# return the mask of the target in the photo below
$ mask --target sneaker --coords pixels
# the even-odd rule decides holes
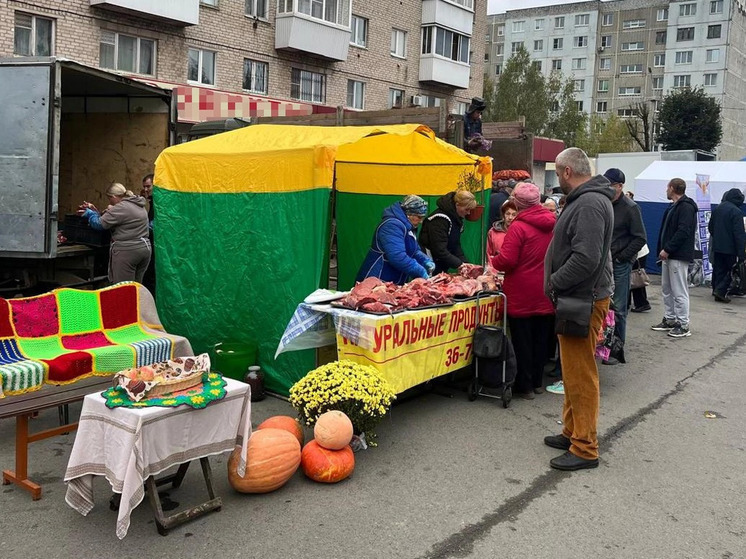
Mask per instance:
[[[546,387],[546,391],[550,393],[564,395],[565,392],[564,389],[563,381],[561,380],[559,381]]]
[[[664,318],[660,323],[655,325],[651,327],[652,330],[659,331],[669,331],[673,329],[679,324],[673,320],[671,320]]]
[[[640,307],[635,307],[631,309],[630,308],[631,312],[637,313],[648,312],[652,310],[651,306],[648,304]]]
[[[691,333],[688,326],[682,326],[677,324],[676,326],[668,332],[668,336],[676,338],[681,338],[691,336]]]

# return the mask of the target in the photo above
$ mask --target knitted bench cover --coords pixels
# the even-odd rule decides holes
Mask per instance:
[[[192,353],[191,346],[185,338],[164,332],[157,315],[152,297],[145,287],[133,282],[127,282],[103,289],[91,291],[63,288],[35,297],[12,299],[0,299],[0,396],[19,394],[39,389],[44,384],[67,384],[92,375],[106,376],[126,368],[145,365]]]

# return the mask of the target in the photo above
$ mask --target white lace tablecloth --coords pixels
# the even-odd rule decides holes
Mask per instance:
[[[248,385],[225,377],[227,384],[225,398],[211,403],[203,409],[196,409],[186,406],[172,408],[152,407],[134,409],[122,408],[108,409],[100,393],[90,394],[84,398],[77,434],[64,479],[68,486],[65,499],[69,506],[86,516],[94,506],[92,483],[94,475],[106,476],[114,492],[122,494],[115,531],[119,539],[125,538],[129,527],[131,511],[144,499],[144,483],[146,479],[176,465],[204,457],[232,451],[237,444],[242,447],[241,467],[245,468],[246,444],[251,433],[250,404],[250,390]]]

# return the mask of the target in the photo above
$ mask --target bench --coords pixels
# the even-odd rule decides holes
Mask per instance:
[[[0,300],[0,418],[16,417],[16,470],[3,472],[3,484],[14,483],[30,492],[34,501],[41,497],[41,487],[27,479],[28,444],[73,430],[76,426],[65,421],[60,427],[29,435],[29,419],[36,412],[48,408],[62,406],[81,399],[87,394],[110,386],[112,374],[126,368],[146,365],[193,353],[187,339],[164,332],[152,296],[141,284],[127,282],[98,290],[58,289],[36,297]]]

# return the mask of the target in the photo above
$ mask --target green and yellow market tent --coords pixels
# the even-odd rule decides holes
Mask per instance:
[[[330,206],[332,188],[337,188],[335,206],[338,247],[338,287],[350,288],[385,207],[409,193],[424,196],[433,210],[438,196],[454,189],[464,171],[483,177],[487,188],[492,167],[489,158],[479,158],[442,141],[426,125],[406,124],[389,126],[331,127],[256,125],[168,148],[157,158],[153,198],[156,209],[155,231],[158,309],[166,329],[187,336],[196,352],[206,351],[221,340],[257,344],[268,389],[286,394],[291,386],[316,365],[313,350],[284,353],[274,360],[276,346],[297,305],[311,292],[326,283],[332,210]],[[482,262],[484,222],[469,223],[464,234],[464,249],[472,262]]]

